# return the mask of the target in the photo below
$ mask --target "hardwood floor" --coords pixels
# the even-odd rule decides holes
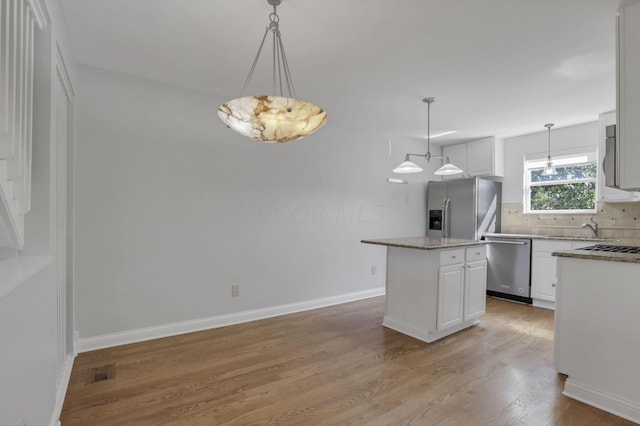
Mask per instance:
[[[564,378],[553,371],[553,311],[488,298],[487,311],[480,324],[429,345],[381,326],[384,306],[382,297],[228,327],[80,354],[75,362],[61,418],[63,425],[266,425],[340,425],[344,424],[387,425],[628,425],[632,423],[561,395]]]

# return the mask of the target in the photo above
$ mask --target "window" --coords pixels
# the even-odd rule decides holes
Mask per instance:
[[[596,212],[596,182],[597,176],[596,153],[592,152],[584,154],[553,158],[552,160],[556,167],[557,174],[549,176],[542,175],[543,170],[546,160],[535,160],[525,161],[525,210],[530,213],[549,212],[559,213]]]

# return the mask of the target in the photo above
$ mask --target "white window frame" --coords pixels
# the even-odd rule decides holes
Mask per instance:
[[[592,178],[538,182],[531,182],[531,170],[543,168],[548,158],[525,159],[524,164],[524,214],[574,214],[597,213],[597,204],[594,203],[594,209],[549,210],[531,210],[531,187],[537,186],[564,185],[574,183],[593,183],[596,190],[595,199],[597,203],[597,180],[600,170],[597,166],[597,151],[591,151],[586,152],[572,153],[571,155],[553,156],[552,161],[556,167],[560,166],[573,165],[577,166],[588,164],[596,164],[596,176]]]

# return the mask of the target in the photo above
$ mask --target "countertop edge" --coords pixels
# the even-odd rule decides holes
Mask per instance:
[[[422,250],[435,250],[452,248],[457,247],[462,247],[480,245],[484,245],[489,244],[489,242],[480,240],[476,241],[472,241],[461,243],[445,243],[441,245],[428,246],[422,245],[418,245],[398,243],[381,241],[373,240],[362,240],[359,242],[366,244],[370,244],[391,247],[404,248]]]
[[[636,255],[621,253],[592,252],[580,250],[569,250],[565,251],[551,252],[552,256],[558,257],[575,258],[589,260],[593,260],[628,263],[640,263],[640,256]]]
[[[594,243],[611,242],[616,242],[620,240],[613,238],[594,238],[582,237],[560,236],[539,235],[535,234],[526,234],[492,233],[483,235],[483,237],[492,238],[510,238],[517,239],[515,238],[536,239],[568,241],[592,242]]]

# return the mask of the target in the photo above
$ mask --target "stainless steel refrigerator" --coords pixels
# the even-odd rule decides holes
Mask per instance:
[[[502,183],[480,178],[467,178],[444,181],[429,181],[427,185],[427,236],[457,238],[475,240],[481,239],[484,233],[496,233],[500,231]]]

